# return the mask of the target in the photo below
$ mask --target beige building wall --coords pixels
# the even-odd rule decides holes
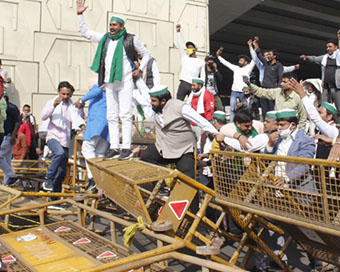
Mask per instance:
[[[75,97],[83,95],[88,91],[87,83],[88,78],[97,76],[90,69],[94,54],[96,50],[96,45],[86,40],[80,35],[78,21],[76,13],[76,0],[0,0],[0,57],[3,61],[3,66],[8,72],[13,82],[10,86],[8,92],[11,101],[21,108],[25,104],[32,105],[33,112],[39,123],[41,111],[47,101],[56,95],[58,82],[68,80],[76,89]],[[113,15],[125,18],[127,31],[138,35],[156,59],[160,70],[162,83],[168,85],[173,94],[177,91],[181,66],[176,37],[175,27],[179,22],[182,26],[183,41],[191,40],[195,42],[198,48],[200,58],[204,58],[209,49],[208,0],[87,0],[88,9],[84,14],[89,29],[105,33],[108,28],[109,18]]]

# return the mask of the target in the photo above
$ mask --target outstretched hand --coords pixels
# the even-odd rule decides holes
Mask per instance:
[[[298,57],[304,61],[306,61],[307,57],[306,55],[301,55]]]
[[[88,7],[89,6],[85,6],[85,4],[86,0],[77,0],[77,15],[81,15],[85,12]]]
[[[182,25],[178,24],[176,26],[176,31],[179,32],[181,31],[181,26]]]

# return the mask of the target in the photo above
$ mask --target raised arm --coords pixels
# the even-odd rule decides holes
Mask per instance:
[[[87,7],[86,5],[85,7],[85,0],[77,0],[77,12],[80,30],[81,33],[83,37],[93,42],[98,43],[105,34],[105,33],[96,32],[88,29],[83,14],[86,11]]]
[[[249,40],[248,43],[250,54],[252,59],[255,63],[258,69],[260,70],[263,65],[263,63],[261,62],[257,56],[257,55],[252,45],[253,43],[253,41],[251,40]]]
[[[140,64],[140,68],[139,69],[143,71],[147,65],[148,62],[150,58],[150,54],[149,52],[144,45],[137,36],[134,36],[134,46],[136,50],[142,57]]]
[[[153,77],[154,85],[160,85],[160,74],[158,66],[156,60],[154,60],[152,64],[152,69]]]
[[[238,66],[233,64],[226,60],[222,57],[221,58],[221,53],[222,53],[220,49],[219,48],[216,52],[216,57],[217,55],[218,59],[220,62],[222,64],[231,70],[234,71]]]
[[[179,50],[179,51],[181,58],[185,57],[186,55],[186,54],[185,50],[184,45],[181,34],[181,25],[179,24],[176,25],[177,37],[177,43]]]
[[[267,61],[264,57],[259,46],[259,37],[255,36],[257,37],[254,37],[253,46],[254,44],[254,49],[257,55],[257,56],[262,63],[264,65]]]

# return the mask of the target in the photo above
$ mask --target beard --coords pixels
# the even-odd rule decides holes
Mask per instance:
[[[159,104],[157,107],[153,106],[152,105],[152,109],[155,113],[159,113],[162,112],[163,107]]]

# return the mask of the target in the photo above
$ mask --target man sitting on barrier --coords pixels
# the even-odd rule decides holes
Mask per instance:
[[[177,99],[172,99],[167,87],[168,86],[154,86],[150,91],[151,101],[152,107],[155,112],[156,140],[155,145],[151,145],[141,153],[141,160],[158,165],[162,164],[175,163],[178,170],[194,179],[195,169],[194,151],[196,146],[196,140],[190,125],[190,122],[196,123],[201,129],[209,132],[215,135],[217,131],[211,123],[205,119],[189,105],[182,101]]]
[[[284,109],[276,113],[278,128],[278,132],[271,134],[265,152],[267,153],[285,156],[291,156],[307,158],[314,158],[315,152],[315,144],[314,140],[310,138],[302,131],[297,128],[298,120],[296,111],[291,109]],[[313,179],[309,174],[309,167],[306,165],[291,163],[279,162],[275,169],[275,173],[274,186],[287,187],[307,192],[317,192]]]

